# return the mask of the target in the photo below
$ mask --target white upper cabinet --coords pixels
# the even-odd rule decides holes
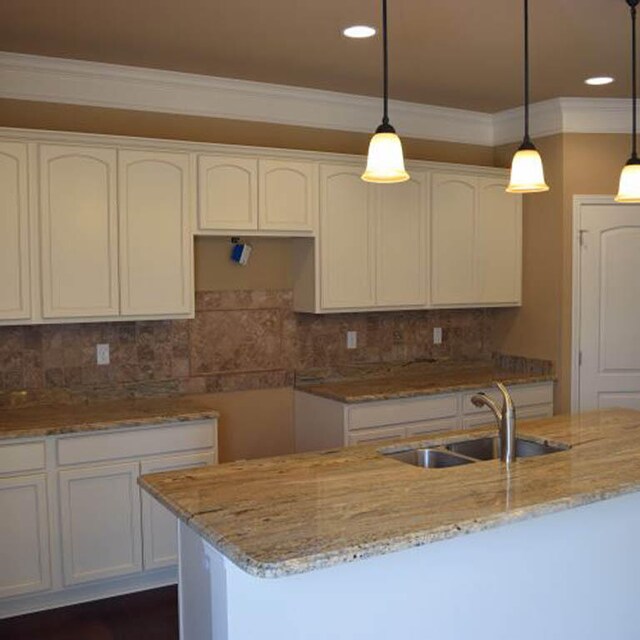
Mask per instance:
[[[258,159],[221,155],[217,156],[201,155],[198,160],[199,196],[199,228],[206,230],[256,230],[258,226]]]
[[[430,240],[431,260],[431,303],[435,306],[462,306],[519,305],[521,300],[522,240],[522,198],[505,192],[506,182],[500,178],[449,173],[434,173],[432,177],[431,196],[431,236]]]
[[[426,197],[426,175],[418,172],[412,172],[410,180],[399,184],[383,185],[376,187],[377,196],[376,265],[376,305],[381,306],[424,306],[426,302],[426,262],[425,257]]]
[[[518,304],[521,300],[522,258],[522,198],[505,192],[507,182],[496,178],[479,178],[479,201],[476,238],[477,288],[478,302],[496,304]]]
[[[112,149],[56,145],[41,145],[40,150],[40,196],[42,295],[43,318],[103,317],[115,316],[119,314],[116,182],[117,167],[116,151]]]
[[[259,166],[259,229],[277,231],[313,231],[317,214],[318,195],[317,190],[317,164],[310,162],[299,162],[286,160],[260,159]]]
[[[29,319],[31,315],[30,290],[30,241],[29,224],[27,144],[18,142],[0,142],[0,321],[23,320]]]
[[[189,228],[191,186],[188,154],[141,151],[122,151],[119,156],[119,233],[121,312],[124,316],[174,315],[191,313],[193,304],[192,279],[192,241]]]
[[[317,179],[318,165],[313,162],[270,158],[200,155],[198,161],[199,165],[198,178],[199,184],[198,227],[203,232],[248,231],[275,233],[310,233],[314,230],[318,206]]]
[[[371,186],[361,180],[361,169],[353,166],[326,165],[321,167],[320,257],[321,267],[321,306],[325,309],[371,307],[375,305],[375,236],[373,191]]]
[[[475,294],[474,270],[476,221],[477,179],[472,176],[462,176],[454,174],[434,174],[432,178],[431,195],[431,302],[436,305],[463,304],[473,301]]]

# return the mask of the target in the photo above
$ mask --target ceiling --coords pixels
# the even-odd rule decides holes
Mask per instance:
[[[380,38],[350,40],[341,36],[342,27],[360,23],[379,25],[380,0],[2,0],[0,7],[0,50],[180,71],[376,96],[380,90]],[[518,0],[485,0],[481,2],[445,0],[389,0],[391,98],[407,101],[492,112],[522,104],[522,2]],[[531,4],[532,102],[557,97],[627,97],[630,90],[629,10],[624,0],[534,0]],[[584,78],[594,75],[613,75],[617,80],[612,86],[592,88],[583,84]]]

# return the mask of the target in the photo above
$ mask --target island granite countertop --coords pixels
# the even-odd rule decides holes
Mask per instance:
[[[350,447],[343,449],[231,463],[202,468],[141,476],[140,485],[244,571],[259,577],[276,577],[299,573],[418,546],[640,490],[640,411],[614,409],[520,422],[519,435],[571,445],[569,450],[533,458],[519,459],[508,469],[501,461],[494,460],[443,469],[423,469],[384,456],[379,452],[472,438],[493,431],[487,428],[437,434],[421,440],[404,440],[393,444]]]
[[[219,413],[212,407],[211,400],[203,396],[178,396],[174,397],[132,398],[84,403],[45,405],[4,409],[0,410],[0,440],[7,439],[39,437],[59,434],[126,428],[172,422],[187,422],[217,418]]]
[[[345,403],[358,403],[446,393],[492,386],[496,380],[509,385],[554,381],[555,377],[542,361],[533,361],[535,365],[528,368],[509,368],[504,361],[471,360],[467,361],[420,361],[401,363],[344,366],[338,370],[303,372],[296,375],[296,388],[301,391]]]

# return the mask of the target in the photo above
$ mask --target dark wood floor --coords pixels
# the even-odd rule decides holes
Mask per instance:
[[[168,587],[129,595],[22,616],[0,621],[0,639],[5,640],[178,640],[177,587]]]

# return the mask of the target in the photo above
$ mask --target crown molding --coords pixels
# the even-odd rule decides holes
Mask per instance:
[[[319,90],[118,65],[0,52],[0,97],[5,98],[62,103],[265,122],[328,129],[371,133],[379,122],[381,115],[380,99]],[[391,101],[393,120],[398,130],[406,137],[476,144],[492,146],[492,119],[490,114],[396,101]]]
[[[380,121],[380,99],[312,89],[135,67],[4,52],[0,52],[0,98],[16,99],[262,122],[327,129],[371,133]],[[394,124],[403,137],[490,146],[518,141],[522,136],[523,108],[519,107],[492,114],[391,100]],[[531,104],[531,133],[534,138],[563,133],[629,133],[629,99],[589,98],[558,98]]]

